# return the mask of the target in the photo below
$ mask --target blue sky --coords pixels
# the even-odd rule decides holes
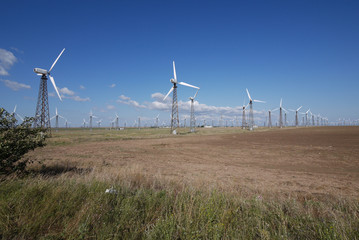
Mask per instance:
[[[160,121],[168,121],[170,101],[161,102],[161,97],[167,93],[171,86],[170,80],[173,76],[172,61],[176,61],[177,79],[200,87],[196,109],[198,118],[217,119],[222,115],[229,120],[241,115],[240,106],[249,100],[244,89],[248,88],[253,98],[266,101],[266,104],[255,103],[256,121],[263,121],[266,111],[277,107],[282,97],[284,108],[293,109],[303,105],[303,110],[311,109],[313,113],[328,117],[331,122],[339,118],[358,119],[359,59],[359,1],[105,1],[6,1],[1,2],[0,24],[1,28],[0,47],[0,104],[11,112],[16,103],[19,115],[34,116],[40,79],[32,70],[36,67],[48,69],[62,49],[66,50],[54,68],[52,74],[64,97],[63,103],[59,101],[52,86],[48,83],[51,117],[55,112],[55,108],[75,126],[79,126],[92,110],[102,121],[105,126],[114,118],[116,111],[120,116],[120,122],[132,123],[139,116],[150,122],[160,113]],[[189,97],[195,94],[195,89],[179,86],[178,93],[181,119],[189,115]],[[287,116],[292,122],[295,116],[291,113]]]

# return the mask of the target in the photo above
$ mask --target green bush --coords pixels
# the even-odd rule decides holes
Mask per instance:
[[[27,153],[28,151],[33,150],[38,147],[41,147],[45,145],[45,141],[46,135],[44,129],[31,127],[33,123],[34,119],[32,118],[25,118],[21,124],[18,124],[16,119],[13,114],[8,113],[4,108],[0,108],[0,175],[7,175],[16,172],[24,172],[26,165],[29,161],[29,159],[24,159],[23,155]]]

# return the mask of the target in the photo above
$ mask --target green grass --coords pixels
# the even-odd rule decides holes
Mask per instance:
[[[0,237],[4,239],[87,239],[91,238],[100,239],[109,239],[113,238],[124,239],[359,239],[359,205],[357,201],[342,200],[319,201],[314,198],[305,198],[301,200],[290,198],[280,200],[267,199],[256,196],[247,196],[233,195],[216,191],[206,192],[187,188],[177,191],[175,187],[149,186],[140,182],[134,182],[127,184],[121,182],[113,183],[95,180],[84,180],[80,177],[76,178],[52,178],[30,177],[23,179],[4,180],[0,185]],[[105,189],[112,185],[117,190],[117,194],[105,194]]]

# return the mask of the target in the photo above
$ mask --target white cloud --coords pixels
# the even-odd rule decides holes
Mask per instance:
[[[82,98],[79,96],[72,96],[62,95],[60,96],[64,99],[70,99],[75,101],[82,102],[90,101],[90,98],[89,97],[83,98]],[[55,94],[52,95],[55,96]],[[50,97],[50,94],[49,95]]]
[[[66,87],[62,87],[64,88],[59,88],[59,92],[60,92],[62,98],[65,99],[70,99],[72,100],[81,102],[90,101],[90,97],[82,98],[80,96],[76,96],[74,91],[73,91]],[[49,96],[53,97],[56,95],[53,93],[49,93]]]
[[[122,95],[118,97],[122,100],[130,100],[131,98],[124,96],[126,95]]]
[[[218,119],[221,115],[225,121],[227,118],[228,120],[233,119],[236,115],[241,122],[242,111],[242,106],[231,107],[227,106],[214,106],[208,105],[194,101],[195,114],[198,119]],[[141,104],[127,96],[121,95],[117,101],[117,102],[137,107],[160,111],[165,111],[170,112],[172,108],[172,99],[168,98],[163,102],[164,95],[160,93],[154,93],[150,96],[155,100],[151,102],[145,102]],[[179,100],[178,103],[179,112],[180,112],[182,116],[189,116],[190,112],[190,100],[186,101]],[[253,112],[256,116],[256,121],[259,116],[262,118],[265,117],[265,112],[253,110]]]
[[[51,92],[47,94],[49,95],[47,96],[55,97],[57,95],[53,92]]]
[[[70,90],[66,87],[62,88],[60,88],[59,91],[60,93],[72,96],[76,95],[75,94],[75,92],[71,90]]]
[[[122,103],[128,105],[138,108],[146,108],[146,106],[144,105],[139,104],[137,101],[131,100],[131,98],[129,97],[127,97],[123,95],[121,95],[117,101],[118,103]]]
[[[82,85],[80,85],[80,89],[83,90],[86,88]]]
[[[17,91],[21,89],[30,89],[31,87],[32,86],[28,85],[16,82],[17,81],[5,80],[0,80],[1,81],[6,85],[4,86],[6,86],[15,91]],[[1,72],[1,68],[0,70]]]
[[[116,85],[117,84],[113,84],[109,86],[110,88],[114,88]]]
[[[107,105],[107,109],[111,110],[115,109],[115,106],[111,105]]]
[[[13,53],[4,49],[0,49],[0,75],[9,75],[9,73],[7,72],[17,60],[17,59],[13,54]]]

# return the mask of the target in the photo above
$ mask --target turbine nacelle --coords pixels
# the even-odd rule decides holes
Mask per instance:
[[[45,75],[49,74],[48,73],[48,71],[44,69],[38,68],[34,68],[33,71],[38,74]]]
[[[172,78],[171,77],[170,82],[174,84],[178,82],[174,79]]]

